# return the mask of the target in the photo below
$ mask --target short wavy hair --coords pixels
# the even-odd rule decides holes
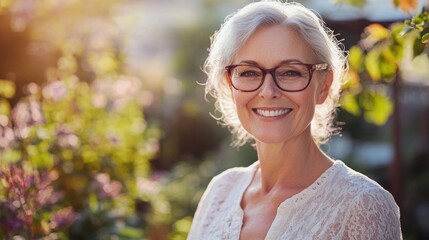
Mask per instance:
[[[276,25],[282,25],[291,27],[299,33],[312,49],[320,62],[328,63],[330,70],[333,74],[333,82],[328,97],[324,103],[316,106],[315,112],[311,124],[312,137],[317,144],[321,144],[327,141],[334,132],[339,131],[334,122],[338,104],[343,75],[347,68],[347,63],[342,44],[336,38],[331,30],[326,27],[321,17],[311,10],[298,3],[283,3],[275,1],[263,1],[248,4],[243,8],[227,17],[221,27],[211,38],[211,47],[203,69],[208,77],[205,87],[206,94],[214,96],[216,109],[220,114],[216,119],[223,125],[228,126],[234,137],[233,145],[238,147],[254,139],[243,127],[238,117],[232,96],[227,74],[224,67],[231,64],[236,53],[259,26]]]

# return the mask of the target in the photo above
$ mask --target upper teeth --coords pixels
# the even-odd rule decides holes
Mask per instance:
[[[257,113],[263,116],[270,117],[274,117],[286,114],[290,112],[291,110],[292,109],[275,110],[265,110],[257,109]]]

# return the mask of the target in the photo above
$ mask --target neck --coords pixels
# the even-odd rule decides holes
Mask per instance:
[[[300,136],[294,139],[281,144],[269,144],[257,142],[258,157],[260,162],[260,175],[261,191],[268,193],[274,188],[280,187],[280,189],[299,189],[307,187],[313,182],[328,168],[332,165],[333,161],[322,152],[310,135],[306,136]]]

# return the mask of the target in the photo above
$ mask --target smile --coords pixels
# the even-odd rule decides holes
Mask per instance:
[[[266,117],[276,117],[284,115],[286,115],[292,111],[291,107],[286,109],[268,110],[258,109],[254,109],[255,112],[259,115]]]

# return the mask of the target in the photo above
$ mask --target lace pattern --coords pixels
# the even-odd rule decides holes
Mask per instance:
[[[349,168],[340,161],[336,161],[333,166],[326,171],[311,185],[301,192],[286,200],[279,206],[277,214],[267,235],[265,240],[290,239],[402,239],[399,218],[399,210],[392,196],[374,181],[361,174],[356,172]],[[228,170],[214,178],[209,185],[201,200],[196,213],[188,240],[213,239],[224,239],[239,240],[243,216],[240,206],[241,197],[257,168],[257,163],[247,168],[236,168]]]

